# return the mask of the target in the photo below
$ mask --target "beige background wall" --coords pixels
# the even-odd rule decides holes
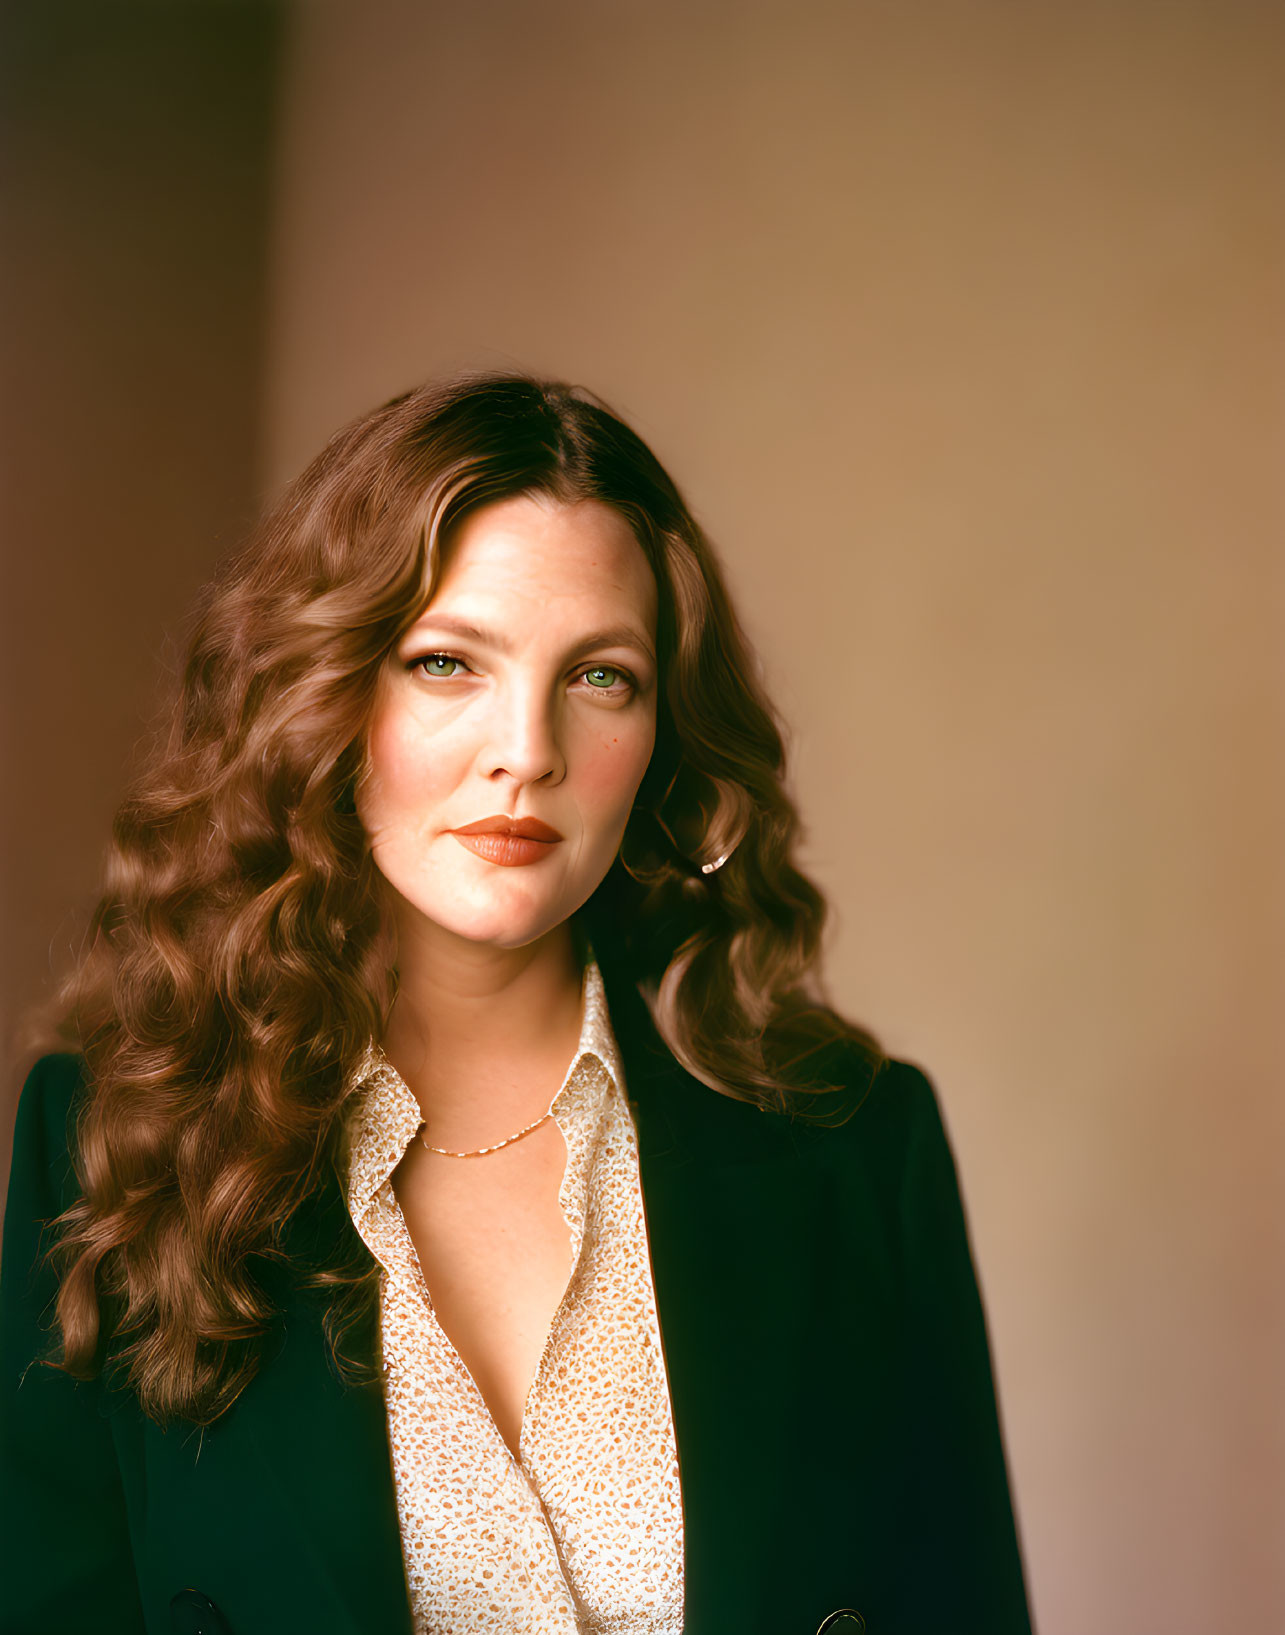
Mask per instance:
[[[1036,1613],[1044,1635],[1271,1635],[1285,1627],[1283,1212],[1281,756],[1282,72],[1282,10],[1238,0],[1149,4],[596,3],[380,4],[319,0],[297,9],[281,119],[265,475],[282,481],[339,421],[424,376],[464,364],[526,365],[590,383],[630,415],[674,469],[718,542],[794,734],[797,790],[810,824],[807,858],[837,907],[830,970],[836,1000],[934,1073],[958,1150],[989,1307]]]

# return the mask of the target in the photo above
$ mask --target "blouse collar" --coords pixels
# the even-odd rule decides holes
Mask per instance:
[[[414,1094],[378,1044],[372,1041],[355,1076],[357,1104],[350,1133],[347,1192],[350,1209],[356,1219],[390,1178],[423,1125],[423,1115]],[[586,1083],[602,1085],[603,1094],[624,1090],[625,1081],[622,1063],[610,1021],[605,988],[599,966],[590,951],[582,976],[582,1022],[578,1044],[550,1111],[578,1116]],[[610,1084],[575,1071],[586,1057],[595,1058],[606,1071]],[[596,1106],[583,1108],[590,1115]],[[573,1103],[571,1087],[576,1089]]]

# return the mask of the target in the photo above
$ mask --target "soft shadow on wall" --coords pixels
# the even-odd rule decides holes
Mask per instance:
[[[102,852],[130,759],[154,712],[158,682],[172,665],[193,593],[256,510],[273,119],[282,17],[272,0],[249,3],[29,0],[0,10],[0,202],[4,212],[2,518],[7,589],[0,657],[7,787],[2,809],[4,1111],[0,1154],[7,1169],[22,1019],[64,966],[96,890]]]

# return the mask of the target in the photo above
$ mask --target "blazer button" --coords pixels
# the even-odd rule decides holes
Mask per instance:
[[[170,1635],[231,1635],[227,1623],[217,1606],[208,1596],[192,1588],[185,1588],[173,1597],[170,1604]]]
[[[867,1628],[866,1622],[862,1615],[853,1609],[838,1609],[827,1616],[818,1628],[817,1635],[863,1635]]]

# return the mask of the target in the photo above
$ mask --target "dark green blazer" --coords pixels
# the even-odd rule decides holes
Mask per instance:
[[[840,1608],[860,1614],[870,1635],[1025,1635],[1030,1630],[980,1305],[951,1156],[930,1084],[914,1067],[890,1062],[873,1081],[855,1049],[846,1061],[860,1106],[843,1125],[824,1128],[730,1101],[688,1077],[658,1039],[638,995],[604,970],[612,1017],[638,1122],[642,1186],[679,1455],[685,1524],[686,1635],[812,1635]],[[212,1428],[156,1427],[123,1395],[44,1367],[54,1282],[40,1263],[41,1227],[72,1199],[67,1127],[80,1081],[76,1058],[51,1056],[36,1064],[21,1100],[5,1233],[0,1335],[2,1632],[18,1635],[411,1635],[384,1412],[379,1386],[344,1386],[328,1360],[319,1297],[281,1279],[281,1313],[256,1378]],[[337,1178],[300,1213],[298,1230],[338,1244],[353,1233]]]

